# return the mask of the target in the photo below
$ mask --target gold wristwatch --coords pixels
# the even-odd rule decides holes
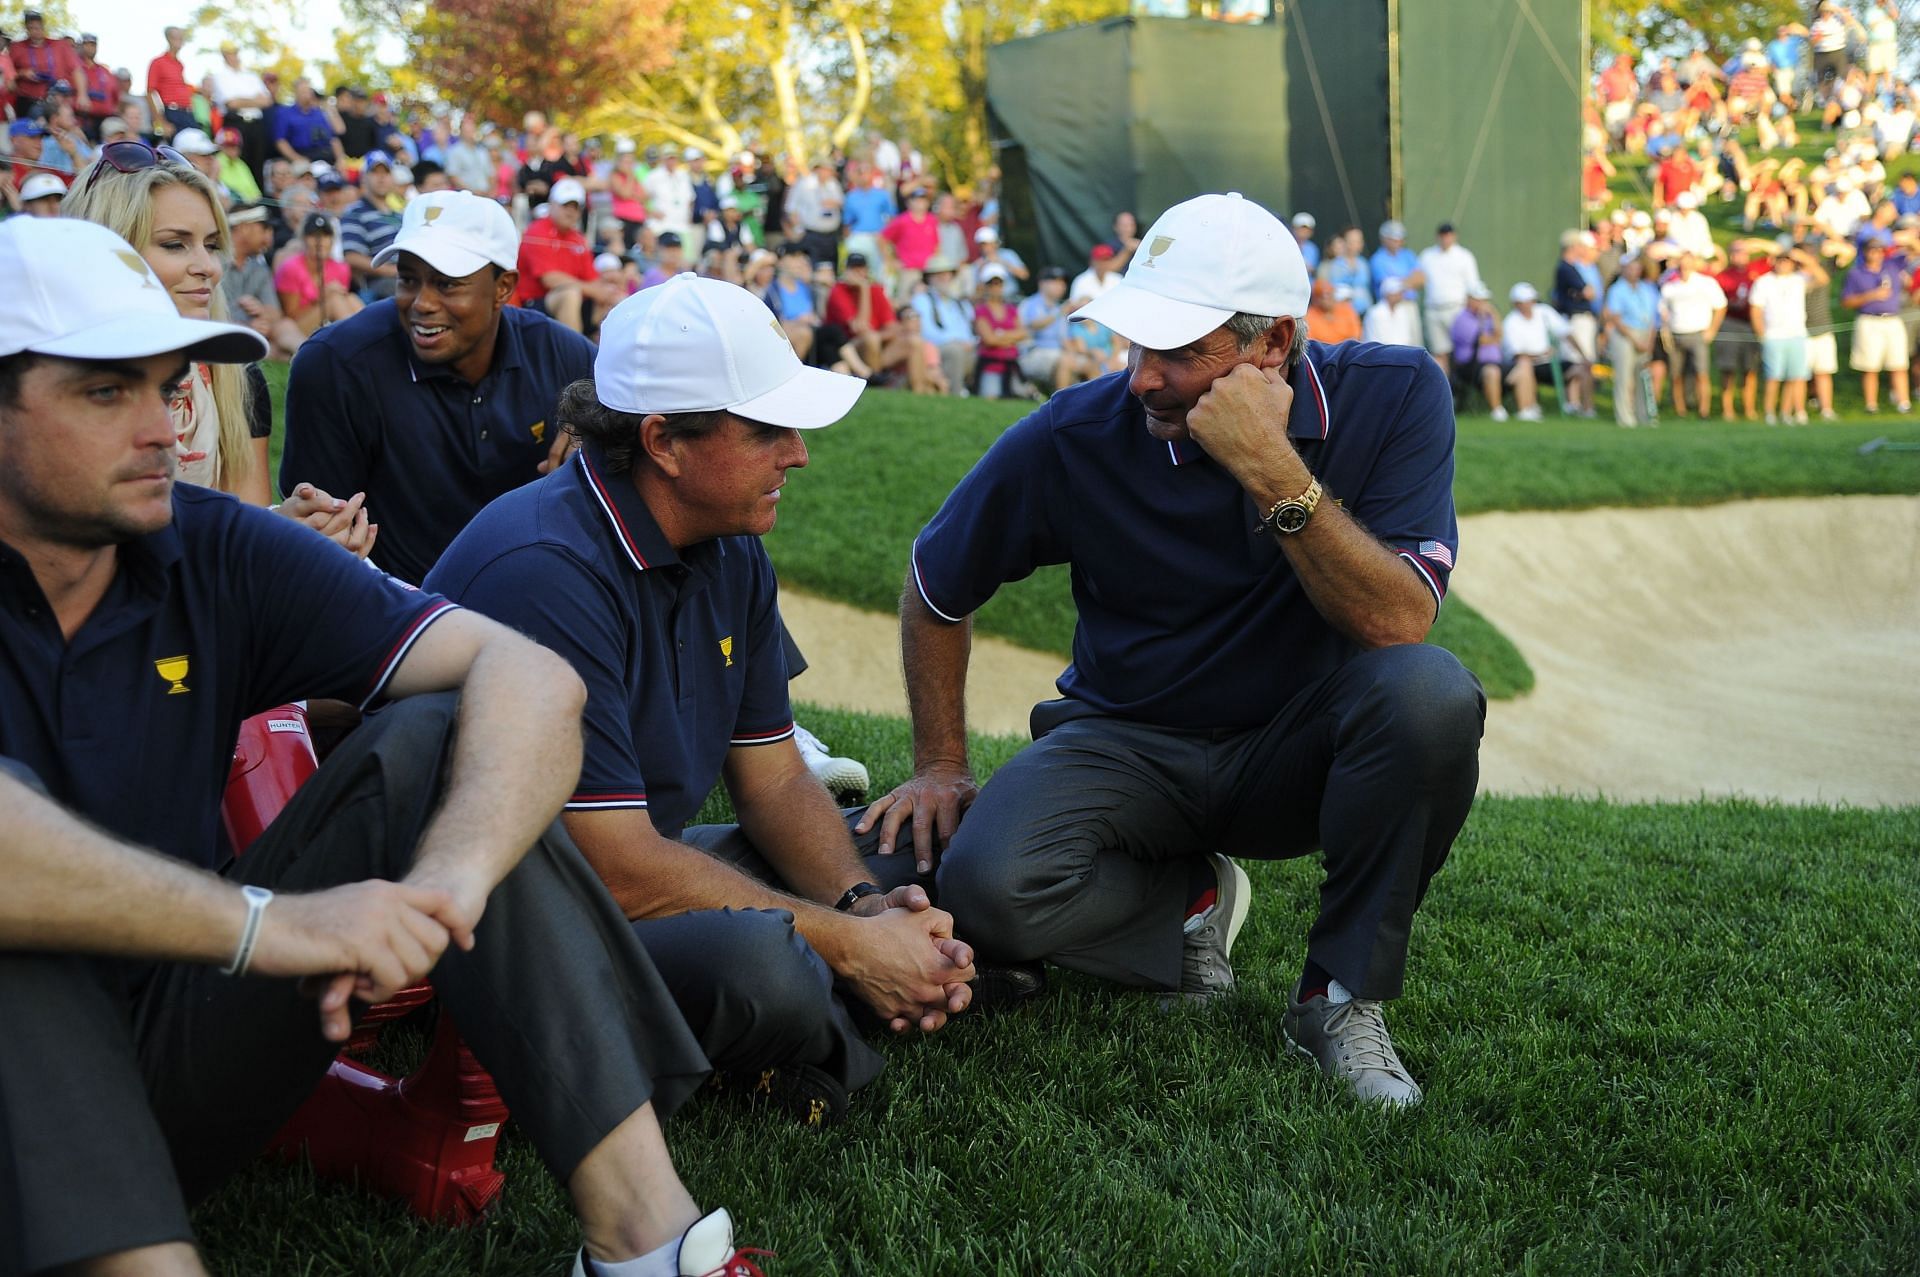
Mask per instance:
[[[1259,525],[1281,535],[1291,535],[1299,532],[1306,526],[1322,496],[1323,486],[1315,477],[1305,491],[1298,496],[1277,501],[1261,518]]]

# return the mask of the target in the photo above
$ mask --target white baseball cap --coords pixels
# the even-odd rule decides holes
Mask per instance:
[[[189,127],[178,131],[172,139],[172,146],[183,154],[191,156],[202,156],[218,154],[219,149],[205,131],[198,128]]]
[[[1394,239],[1404,241],[1407,237],[1407,231],[1404,223],[1397,220],[1388,220],[1381,225],[1378,232],[1378,237],[1382,240]]]
[[[77,219],[16,217],[0,223],[0,277],[10,281],[8,305],[0,308],[0,357],[25,352],[84,360],[124,360],[178,352],[200,361],[244,364],[267,356],[267,341],[246,327],[183,317],[144,259],[124,240],[98,223]]]
[[[1538,293],[1534,286],[1527,282],[1522,281],[1513,285],[1509,292],[1510,301],[1516,303],[1538,301]]]
[[[34,173],[25,180],[19,191],[19,197],[22,202],[29,202],[49,196],[64,196],[68,186],[57,176],[50,173]]]
[[[1383,296],[1404,294],[1405,289],[1404,279],[1397,276],[1388,276],[1382,282],[1380,291]]]
[[[1296,227],[1305,227],[1312,228],[1317,226],[1317,222],[1314,216],[1310,213],[1302,211],[1295,214],[1291,220],[1292,225]]]
[[[1000,237],[997,229],[991,226],[981,226],[974,232],[974,242],[981,243],[998,242]]]
[[[519,237],[510,215],[494,200],[465,191],[439,191],[417,197],[406,206],[395,240],[373,256],[373,266],[381,266],[406,251],[419,257],[435,270],[451,278],[463,278],[491,263],[508,272],[517,268]]]
[[[1120,284],[1073,314],[1073,320],[1096,322],[1151,350],[1170,350],[1189,344],[1223,324],[1236,313],[1303,318],[1310,302],[1311,281],[1295,237],[1270,211],[1236,193],[1201,195],[1166,210],[1145,233]]]
[[[586,192],[583,184],[575,178],[567,177],[559,180],[550,189],[547,202],[550,207],[565,204],[579,204],[584,206],[586,199]]]
[[[802,365],[780,323],[761,300],[738,285],[685,272],[618,303],[603,321],[593,370],[597,396],[605,407],[633,414],[726,411],[750,420],[784,428],[809,429],[827,426],[844,417],[866,386],[860,379]]]
[[[1011,279],[1010,272],[1003,266],[997,263],[989,263],[978,272],[978,281],[983,286],[989,281],[998,280],[1004,283],[1010,283]]]
[[[1689,210],[1697,208],[1699,204],[1698,194],[1691,190],[1683,190],[1676,197],[1674,202],[1681,209]]]

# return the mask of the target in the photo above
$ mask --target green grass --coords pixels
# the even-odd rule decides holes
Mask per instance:
[[[1316,867],[1302,862],[1250,865],[1258,893],[1235,959],[1243,986],[1223,1006],[1162,1014],[1150,997],[1063,975],[1048,998],[1009,1017],[956,1025],[931,1040],[885,1044],[889,1069],[841,1127],[815,1134],[711,1100],[698,1100],[667,1126],[677,1162],[698,1200],[733,1208],[745,1242],[778,1250],[774,1275],[1324,1273],[1911,1273],[1920,1250],[1920,1185],[1909,1147],[1920,1118],[1912,1007],[1920,1003],[1920,810],[1856,811],[1730,803],[1649,807],[1566,800],[1481,800],[1416,923],[1408,996],[1391,1013],[1396,1039],[1429,1095],[1423,1110],[1395,1117],[1353,1110],[1285,1052],[1278,1019],[1315,907]],[[505,1202],[478,1227],[453,1231],[415,1222],[396,1206],[265,1163],[232,1184],[196,1215],[216,1271],[229,1274],[560,1274],[578,1238],[562,1195],[509,1126]],[[902,723],[808,708],[805,719],[836,745],[869,759],[882,786],[905,775],[908,744]],[[979,742],[984,767],[1005,760],[1016,741]]]

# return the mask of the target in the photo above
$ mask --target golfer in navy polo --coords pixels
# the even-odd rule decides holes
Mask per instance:
[[[519,239],[509,214],[494,201],[465,191],[423,194],[408,205],[396,236],[370,260],[378,267],[397,260],[397,293],[342,322],[325,326],[300,347],[289,374],[281,481],[284,492],[305,480],[330,493],[366,493],[365,506],[379,529],[370,557],[379,567],[417,585],[468,520],[491,500],[551,470],[564,456],[565,437],[550,421],[561,388],[591,373],[594,347],[577,333],[540,314],[513,305]]]
[[[194,363],[261,359],[267,343],[248,328],[182,318],[142,258],[109,230],[84,220],[14,219],[0,226],[0,274],[11,286],[0,320],[0,884],[0,1269],[202,1274],[186,1207],[257,1152],[311,1091],[349,1031],[353,1008],[428,978],[544,1160],[573,1193],[585,1233],[584,1265],[653,1256],[651,1271],[716,1271],[733,1251],[727,1213],[700,1214],[673,1171],[657,1121],[704,1078],[708,1065],[626,922],[553,819],[578,775],[581,684],[563,662],[507,629],[378,573],[315,532],[207,489],[177,484],[171,402]],[[241,719],[302,695],[348,699],[372,710],[238,862],[220,850],[220,804]]]
[[[1249,909],[1249,878],[1230,857],[1275,858],[1322,852],[1327,876],[1284,1019],[1290,1040],[1363,1099],[1409,1105],[1421,1097],[1388,1038],[1380,1003],[1400,995],[1412,915],[1463,822],[1475,790],[1484,701],[1477,682],[1447,651],[1421,644],[1439,610],[1456,549],[1451,401],[1444,375],[1418,349],[1305,340],[1309,277],[1293,235],[1268,211],[1232,193],[1202,196],[1169,209],[1143,238],[1122,283],[1075,315],[1118,331],[1132,342],[1128,371],[1065,390],[999,438],[916,540],[900,615],[916,745],[915,776],[871,806],[860,826],[927,865],[941,849],[937,895],[987,961],[1046,960],[1129,984],[1206,998],[1234,985],[1230,951]],[[978,791],[968,768],[962,702],[972,615],[1003,583],[1070,562],[1079,623],[1060,698],[1033,711],[1034,742]]]
[[[775,573],[759,538],[773,527],[788,474],[808,461],[802,432],[831,425],[853,406],[863,382],[802,365],[779,323],[757,297],[730,283],[683,274],[617,305],[604,322],[593,378],[569,388],[558,415],[584,445],[560,470],[493,503],[454,541],[426,584],[563,654],[587,683],[585,766],[566,806],[565,825],[634,925],[718,1071],[754,1085],[765,1075],[776,1096],[809,1122],[835,1117],[882,1066],[835,993],[835,980],[895,1031],[936,1029],[970,1002],[971,954],[920,884],[877,885],[833,803],[796,748],[778,625]],[[724,779],[740,824],[686,828],[713,786]]]

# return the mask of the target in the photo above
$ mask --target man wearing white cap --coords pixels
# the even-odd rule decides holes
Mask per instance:
[[[585,764],[566,807],[565,824],[660,967],[713,1064],[728,1080],[765,1081],[775,1100],[811,1124],[831,1120],[882,1067],[835,993],[836,976],[884,1024],[933,1030],[968,1003],[972,956],[898,860],[891,892],[876,884],[842,817],[795,747],[772,566],[759,538],[773,527],[789,471],[808,461],[802,432],[834,423],[855,404],[862,381],[802,365],[763,302],[735,284],[684,274],[620,303],[606,321],[592,379],[569,386],[559,413],[583,447],[562,469],[493,503],[457,538],[426,583],[561,652],[588,683]],[[710,789],[724,779],[740,824],[687,828]]]
[[[1404,1105],[1420,1098],[1387,1036],[1380,1001],[1400,995],[1412,915],[1472,804],[1484,703],[1478,684],[1449,652],[1422,643],[1441,602],[1455,552],[1451,391],[1431,359],[1413,348],[1304,340],[1310,278],[1288,227],[1256,204],[1234,194],[1201,196],[1167,210],[1145,235],[1120,286],[1076,313],[1130,340],[1129,372],[1066,389],[1002,435],[916,540],[901,608],[903,649],[915,735],[915,776],[870,807],[857,832],[879,826],[881,852],[910,851],[923,869],[940,849],[939,898],[987,962],[1051,961],[1121,982],[1205,999],[1232,987],[1231,946],[1249,910],[1250,881],[1228,855],[1273,859],[1323,851],[1327,875],[1300,978],[1282,977],[1289,1038],[1362,1098]],[[1056,562],[1070,562],[1078,615],[1073,662],[1058,682],[1063,698],[1035,707],[1035,741],[977,793],[968,767],[962,703],[972,614],[1004,583]]]
[[[467,521],[492,499],[552,469],[564,455],[566,436],[549,422],[562,388],[591,372],[594,348],[584,338],[540,314],[511,304],[519,279],[515,268],[521,246],[510,216],[496,201],[466,192],[436,192],[410,203],[398,233],[376,260],[395,269],[397,296],[321,329],[302,346],[289,374],[281,478],[286,492],[301,480],[338,493],[364,492],[382,530],[370,558],[384,570],[417,585]]]
[[[1409,297],[1403,281],[1399,276],[1388,276],[1381,283],[1381,297],[1368,311],[1363,322],[1363,340],[1384,344],[1419,347],[1421,343],[1420,313],[1417,303]]]
[[[679,1262],[647,1271],[707,1272],[733,1251],[725,1212],[702,1217],[672,1168],[657,1120],[697,1087],[708,1067],[644,951],[553,819],[578,770],[582,686],[561,660],[501,626],[376,573],[295,523],[174,479],[174,429],[166,406],[193,361],[243,362],[265,355],[266,341],[243,327],[182,318],[138,253],[87,221],[16,219],[0,227],[0,272],[14,285],[0,323],[0,779],[0,1017],[0,1231],[10,1269],[201,1274],[186,1208],[257,1152],[309,1094],[350,1030],[353,1009],[428,977],[548,1165],[572,1192],[593,1258],[616,1262],[654,1253]],[[219,834],[221,800],[241,719],[302,695],[388,704],[342,744],[242,858],[230,859]]]
[[[33,173],[25,179],[18,191],[21,212],[29,216],[43,218],[54,218],[59,216],[59,205],[67,190],[67,184],[59,177],[50,173]]]
[[[1401,280],[1405,297],[1418,308],[1424,276],[1419,269],[1418,255],[1406,245],[1406,225],[1396,219],[1382,223],[1378,231],[1380,244],[1369,260],[1375,295],[1382,295],[1385,281],[1391,277]]]
[[[653,168],[642,180],[649,215],[648,224],[657,234],[672,232],[683,242],[689,241],[693,234],[694,189],[691,175],[683,166],[679,151],[669,148],[665,152],[661,164]]]
[[[1513,285],[1509,294],[1511,309],[1501,322],[1501,345],[1506,367],[1506,382],[1514,388],[1518,420],[1539,421],[1543,417],[1538,403],[1538,379],[1543,369],[1551,376],[1550,366],[1570,330],[1566,319],[1551,307],[1541,303],[1537,289],[1530,283],[1522,281]]]
[[[516,261],[519,281],[516,297],[520,305],[548,315],[570,329],[590,335],[598,328],[599,318],[626,294],[601,282],[593,264],[593,253],[582,228],[585,219],[586,189],[577,178],[563,177],[553,185],[547,204],[548,214],[529,223],[521,240]]]

